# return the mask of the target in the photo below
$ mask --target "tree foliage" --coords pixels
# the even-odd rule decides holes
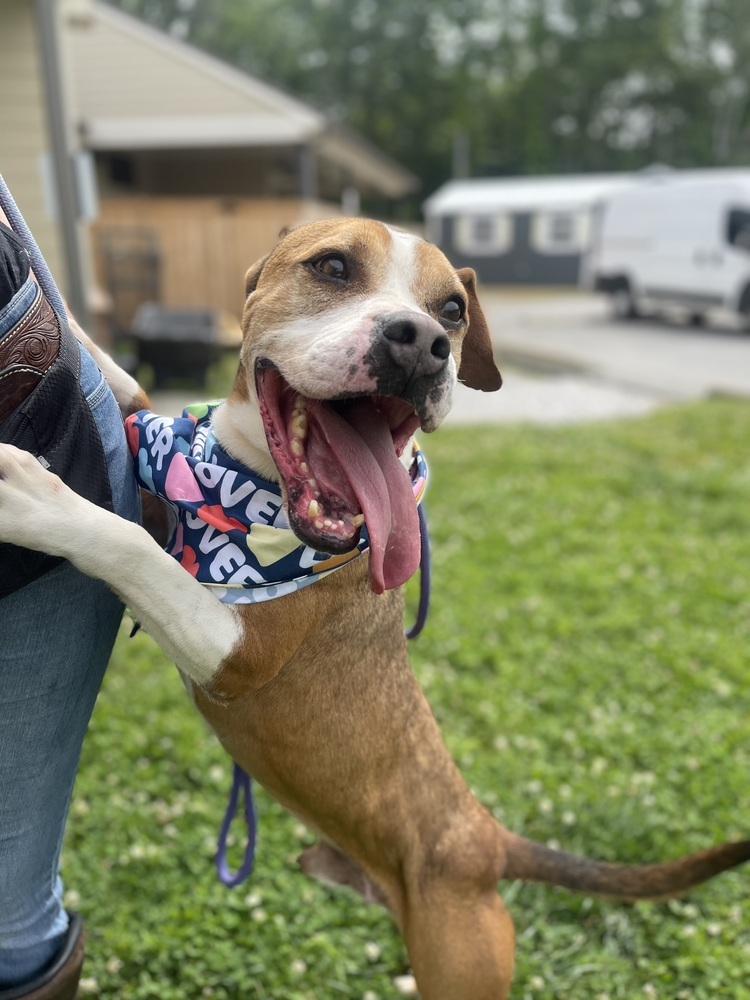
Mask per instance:
[[[110,0],[121,7],[306,100],[359,131],[422,178],[425,192],[431,191],[451,175],[458,136],[468,145],[472,175],[490,175],[632,169],[662,161],[679,167],[746,163],[750,152],[750,26],[746,0],[318,0]]]

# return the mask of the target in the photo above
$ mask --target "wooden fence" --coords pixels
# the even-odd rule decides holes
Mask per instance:
[[[289,225],[341,215],[339,207],[319,202],[288,199],[153,198],[139,196],[131,198],[106,198],[101,201],[99,217],[91,230],[97,281],[111,298],[118,326],[127,325],[138,302],[155,296],[162,304],[170,306],[218,309],[240,317],[244,298],[244,276],[250,265],[269,251],[276,243],[280,230]],[[147,271],[155,266],[157,275],[145,273],[140,284],[122,279],[120,288],[112,287],[118,280],[111,261],[118,255],[127,256],[128,239],[137,234],[148,237],[154,249],[152,262],[145,256],[141,266]],[[120,248],[113,257],[112,247]]]

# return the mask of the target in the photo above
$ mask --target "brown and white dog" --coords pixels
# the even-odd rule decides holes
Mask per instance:
[[[320,836],[320,843],[302,856],[303,871],[347,885],[391,908],[404,937],[423,1000],[497,1000],[508,995],[513,966],[514,929],[496,888],[499,878],[523,878],[627,898],[655,898],[680,891],[750,857],[750,842],[726,845],[666,865],[618,866],[578,859],[518,837],[501,826],[472,796],[445,747],[435,720],[409,666],[402,624],[402,585],[418,562],[417,520],[409,477],[399,458],[414,430],[435,431],[448,412],[456,379],[475,389],[496,390],[501,383],[470,270],[456,271],[435,246],[370,220],[335,220],[292,229],[248,274],[243,343],[235,387],[214,418],[217,437],[226,452],[263,476],[281,482],[290,523],[301,541],[332,554],[352,549],[366,521],[372,550],[310,587],[262,605],[221,605],[142,529],[84,501],[26,453],[0,446],[0,538],[65,557],[86,573],[106,581],[181,670],[197,706],[235,760]],[[125,413],[144,405],[139,389],[100,352],[94,351]]]

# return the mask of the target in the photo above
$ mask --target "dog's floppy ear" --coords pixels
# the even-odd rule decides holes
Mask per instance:
[[[461,359],[458,374],[458,380],[471,388],[484,391],[495,391],[502,386],[502,378],[495,364],[491,339],[485,318],[477,298],[475,272],[470,268],[462,268],[456,272],[468,295],[469,302],[468,309],[469,326],[462,344]]]
[[[270,256],[270,253],[251,266],[246,275],[245,282],[246,298],[256,289],[260,276],[265,265]]]

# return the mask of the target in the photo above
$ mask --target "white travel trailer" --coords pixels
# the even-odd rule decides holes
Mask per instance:
[[[611,192],[632,183],[636,174],[597,174],[482,178],[449,181],[433,194],[424,204],[428,238],[442,249],[456,267],[473,267],[482,283],[512,285],[579,285],[582,256],[590,244],[592,207]]]
[[[701,323],[710,309],[728,309],[750,329],[750,169],[718,169],[694,171],[667,171],[642,175],[636,183],[612,193],[597,206],[591,246],[582,270],[584,284],[611,295],[616,313],[623,318],[676,307],[687,312],[694,323]]]

